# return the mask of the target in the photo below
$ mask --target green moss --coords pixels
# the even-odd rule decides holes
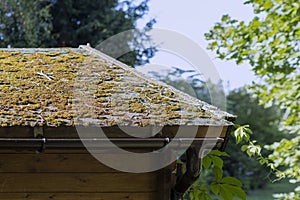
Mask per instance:
[[[0,111],[0,116],[9,119],[8,122],[0,121],[0,126],[8,125],[27,125],[32,126],[41,125],[44,123],[38,121],[43,117],[47,117],[47,106],[51,105],[65,111],[61,113],[54,112],[53,114],[57,116],[54,119],[69,117],[62,113],[68,113],[66,106],[66,102],[70,99],[70,95],[63,93],[63,91],[71,91],[70,84],[62,84],[61,80],[65,80],[69,83],[73,81],[75,77],[75,74],[69,72],[78,70],[78,64],[85,61],[86,57],[81,54],[69,51],[69,54],[62,54],[59,52],[35,53],[26,53],[26,54],[19,52],[1,51],[0,54],[0,78],[5,77],[4,81],[5,87],[0,87],[0,92],[6,94],[7,98],[1,96],[1,105],[8,105],[5,109]],[[50,124],[58,125],[62,123],[55,120],[47,122]],[[2,115],[12,115],[12,111],[20,120]],[[48,119],[53,119],[52,117]]]
[[[69,126],[82,123],[75,116],[97,119],[103,124],[110,126],[118,124],[131,124],[137,126],[144,126],[156,124],[167,124],[178,123],[178,119],[187,120],[191,121],[196,118],[204,118],[217,119],[218,117],[211,112],[204,111],[199,103],[195,104],[188,102],[171,88],[148,81],[137,76],[127,70],[115,65],[110,66],[107,62],[103,62],[100,58],[89,54],[77,53],[71,50],[63,50],[63,54],[61,51],[51,51],[42,53],[34,52],[30,53],[5,51],[0,51],[0,120],[0,126],[41,126],[45,125],[50,126]],[[90,106],[81,106],[77,100],[72,101],[75,80],[80,86],[79,90],[84,94],[88,94],[93,98],[84,103]],[[82,79],[77,79],[76,75],[80,71]],[[76,112],[72,112],[73,108]]]

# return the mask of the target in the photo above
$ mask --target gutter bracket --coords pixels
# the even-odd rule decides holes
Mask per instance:
[[[33,129],[34,137],[37,138],[44,135],[43,127],[34,127]]]
[[[43,127],[34,127],[34,137],[40,139],[42,139],[41,143],[41,147],[38,149],[37,150],[38,153],[41,153],[45,151],[46,149],[46,138],[44,136]]]
[[[45,152],[46,148],[46,144],[47,140],[46,138],[42,136],[43,137],[39,137],[42,139],[41,146],[37,151],[40,153]]]
[[[177,171],[178,175],[176,183],[171,192],[171,200],[177,200],[182,199],[182,198],[184,194],[189,188],[199,177],[201,173],[202,161],[202,157],[200,157],[201,145],[191,145],[186,152],[186,171],[182,176],[182,172]],[[183,167],[178,166],[181,168]]]

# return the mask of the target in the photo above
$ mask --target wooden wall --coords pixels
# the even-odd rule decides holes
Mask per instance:
[[[86,152],[67,151],[63,152],[54,151],[45,153],[4,151],[0,150],[0,200],[41,200],[45,199],[58,200],[135,200],[169,200],[170,189],[171,185],[171,167],[166,168],[155,172],[139,174],[119,172],[103,165]]]

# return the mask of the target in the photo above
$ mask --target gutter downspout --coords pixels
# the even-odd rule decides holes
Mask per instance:
[[[172,200],[176,200],[180,199],[193,183],[199,178],[201,171],[201,164],[202,164],[201,160],[202,160],[199,156],[199,152],[200,148],[194,147],[190,147],[186,152],[186,172],[182,175],[177,178],[178,179],[173,189],[173,195]]]
[[[172,189],[171,194],[171,200],[178,200],[182,199],[185,193],[200,176],[201,172],[202,164],[202,159],[204,155],[204,153],[206,153],[215,147],[210,143],[207,143],[203,145],[204,146],[197,144],[199,145],[194,145],[190,146],[186,152],[186,170],[184,174],[182,176],[182,166],[177,166],[177,180],[175,185]]]

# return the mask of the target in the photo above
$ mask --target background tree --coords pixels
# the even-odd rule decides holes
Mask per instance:
[[[52,29],[51,16],[50,9],[52,5],[48,0],[0,0],[0,47],[5,48],[9,46],[12,47],[42,47],[51,46],[52,39],[51,34]]]
[[[136,22],[146,14],[148,10],[148,0],[139,1],[115,0],[108,1],[98,0],[92,0],[88,1],[80,0],[2,0],[0,3],[0,47],[77,47],[80,45],[89,43],[95,47],[102,41],[114,35],[126,30],[135,28]],[[138,50],[142,46],[132,46],[126,41],[122,41],[121,45],[127,45],[133,51],[121,59],[129,64],[134,64],[136,60],[141,62],[152,56],[155,50],[151,49]],[[150,29],[156,20],[150,20],[147,25]],[[134,40],[136,36],[142,36],[134,33],[130,36],[129,40]]]
[[[209,48],[215,52],[222,59],[235,60],[237,64],[244,62],[248,62],[257,76],[261,78],[262,81],[253,85],[252,92],[259,96],[260,102],[266,106],[278,105],[286,113],[282,121],[282,128],[289,132],[290,135],[280,141],[267,147],[274,152],[269,157],[268,165],[274,168],[284,167],[283,171],[276,171],[279,178],[286,177],[290,178],[292,183],[296,186],[300,181],[300,127],[299,123],[300,119],[300,69],[299,65],[300,59],[300,2],[296,0],[249,0],[244,3],[252,5],[254,11],[256,15],[249,23],[232,19],[229,15],[224,15],[221,22],[217,23],[206,35],[206,39],[210,41]],[[285,196],[277,196],[281,199],[300,199],[300,187],[295,188],[295,192]]]

